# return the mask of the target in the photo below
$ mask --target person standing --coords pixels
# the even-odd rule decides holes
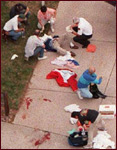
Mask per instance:
[[[16,41],[19,37],[24,35],[25,28],[24,30],[24,28],[20,28],[19,29],[18,24],[24,20],[25,18],[26,17],[22,14],[18,15],[17,15],[5,23],[4,27],[3,28],[4,33],[8,36],[10,36],[12,40]]]
[[[94,132],[96,129],[97,126],[99,130],[105,130],[105,122],[103,120],[101,115],[98,111],[90,109],[83,109],[79,112],[72,112],[71,117],[72,118],[74,118],[78,120],[82,126],[79,126],[80,129],[88,130],[88,142],[86,146],[83,147],[85,148],[92,148],[92,144]],[[91,122],[91,126],[90,124],[89,128],[87,128],[85,123],[86,121],[90,121]]]
[[[97,78],[97,75],[95,73],[96,69],[93,67],[91,67],[85,71],[84,72],[79,79],[77,84],[78,88],[77,93],[80,99],[83,99],[83,97],[86,98],[92,98],[93,96],[91,92],[89,91],[88,86],[91,84],[101,84],[102,80],[102,78],[101,76],[98,80]]]
[[[71,25],[71,27],[72,31],[73,29],[72,34],[76,36],[73,38],[73,40],[75,42],[77,42],[81,44],[82,46],[82,48],[87,48],[87,47],[90,43],[89,39],[92,38],[93,35],[93,31],[92,26],[86,19],[82,18],[74,17],[73,20],[74,25]],[[77,48],[75,49],[79,48],[75,46],[75,44],[71,42],[70,45],[71,48]]]
[[[44,51],[45,45],[39,36],[40,32],[40,30],[35,30],[34,35],[30,36],[27,41],[25,48],[25,60],[28,61],[29,59],[29,57],[39,55],[38,60],[42,60],[47,58],[47,56],[44,56]]]
[[[54,33],[54,26],[56,15],[56,10],[51,8],[47,8],[46,6],[42,6],[40,10],[39,10],[37,15],[38,21],[38,25],[37,25],[40,30],[41,28],[43,33],[44,29],[44,26],[48,23],[50,23],[52,33],[53,31]]]

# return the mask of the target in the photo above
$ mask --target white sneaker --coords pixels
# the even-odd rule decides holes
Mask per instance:
[[[83,99],[82,95],[81,97],[81,93],[78,89],[77,92],[77,94],[79,98],[79,99]]]
[[[42,56],[44,57],[38,57],[38,60],[43,60],[47,58],[47,56]]]

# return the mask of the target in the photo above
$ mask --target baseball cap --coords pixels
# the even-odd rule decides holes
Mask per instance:
[[[19,18],[24,19],[25,19],[25,15],[23,14],[21,14],[20,13]]]

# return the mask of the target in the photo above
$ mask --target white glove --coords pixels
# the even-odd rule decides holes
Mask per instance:
[[[66,31],[69,32],[73,32],[72,28],[71,30],[71,25],[70,25],[66,27]]]
[[[19,56],[15,54],[11,57],[11,60],[13,60]]]
[[[70,120],[71,124],[73,124],[77,123],[78,119],[76,119],[71,117]]]

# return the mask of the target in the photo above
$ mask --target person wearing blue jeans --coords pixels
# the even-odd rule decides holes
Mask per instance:
[[[81,76],[79,79],[77,84],[78,88],[77,93],[80,99],[83,99],[83,97],[86,98],[92,98],[93,96],[91,92],[89,91],[88,86],[91,84],[101,84],[102,80],[102,78],[101,76],[98,80],[97,78],[97,74],[96,76],[95,71],[96,71],[94,67],[91,67],[85,71]]]
[[[25,60],[28,61],[29,59],[29,57],[35,56],[39,54],[38,59],[38,60],[42,60],[47,58],[47,56],[44,56],[44,51],[45,45],[43,41],[39,36],[40,34],[40,30],[35,30],[34,35],[30,36],[27,41],[25,48]]]
[[[39,57],[42,58],[44,54],[44,48],[39,46],[40,47],[37,47],[34,51],[34,52],[33,56],[37,56],[35,55],[39,54]]]
[[[11,30],[10,32],[9,30],[9,35],[12,39],[16,41],[19,37],[24,35],[25,32],[24,31],[18,32],[13,31],[15,30]]]
[[[21,14],[19,15],[17,15],[5,23],[5,24],[3,28],[5,35],[9,36],[9,38],[10,36],[12,40],[16,41],[19,37],[24,35],[25,31],[25,29],[24,28],[20,28],[18,27],[19,23],[21,23],[24,19],[25,21],[25,15]]]

